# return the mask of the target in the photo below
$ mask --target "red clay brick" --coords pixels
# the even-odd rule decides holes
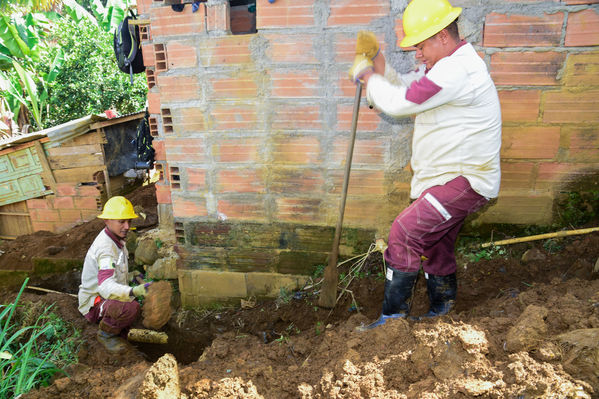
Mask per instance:
[[[82,221],[89,221],[95,219],[99,214],[100,216],[100,211],[96,210],[80,210],[82,217]]]
[[[273,72],[271,76],[272,88],[271,97],[290,98],[317,97],[320,87],[318,71],[313,70],[308,72],[295,72],[281,73]]]
[[[85,196],[96,197],[100,196],[100,187],[97,185],[81,185],[77,187],[77,195],[81,196]]]
[[[173,213],[174,217],[187,218],[200,217],[208,215],[207,208],[205,203],[205,199],[201,198],[187,199],[183,199],[179,197],[172,197]]]
[[[32,223],[32,228],[34,232],[40,231],[44,231],[55,232],[56,228],[56,224],[55,222],[51,222],[33,221],[32,219],[31,225]]]
[[[186,107],[173,110],[174,114],[174,129],[176,133],[198,132],[206,130],[206,123],[202,108],[198,107],[186,106]]]
[[[322,199],[291,197],[293,198],[276,198],[276,220],[295,222],[312,223],[321,223],[325,221],[325,213],[321,211]]]
[[[558,91],[545,93],[543,121],[549,123],[571,123],[594,122],[599,122],[599,114],[597,106],[597,100],[599,97],[599,89],[580,92]]]
[[[273,162],[280,164],[314,164],[319,163],[320,149],[320,143],[317,137],[309,136],[292,137],[286,136],[274,138],[272,154]]]
[[[255,106],[232,105],[223,105],[215,105],[210,113],[213,120],[212,130],[236,130],[240,129],[247,130],[256,128],[258,120]]]
[[[259,162],[259,152],[262,146],[262,140],[259,138],[249,138],[245,137],[243,138],[222,138],[217,143],[215,158],[217,162],[229,163],[248,162]]]
[[[170,189],[168,185],[159,184],[155,184],[157,204],[171,204],[171,193]]]
[[[225,3],[219,4],[213,4],[206,6],[206,28],[208,32],[215,31],[224,31],[228,32],[230,29],[230,8],[229,4]]]
[[[373,109],[369,109],[369,107],[364,103],[360,106],[357,127],[357,131],[376,131],[381,120],[377,112]],[[350,131],[353,115],[353,104],[337,105],[337,122],[336,131]]]
[[[264,34],[264,37],[269,41],[270,46],[267,52],[273,62],[278,63],[305,64],[317,64],[318,62],[315,53],[315,35],[311,34]]]
[[[560,127],[556,126],[540,127],[532,127],[504,127],[502,131],[502,140],[501,155],[502,159],[552,159],[556,157],[560,141]]]
[[[27,208],[31,210],[34,209],[47,209],[51,208],[51,206],[48,199],[43,199],[39,198],[41,199],[30,199],[26,200],[27,202]]]
[[[265,189],[261,170],[245,169],[239,170],[221,170],[217,172],[217,189],[219,193],[262,193]]]
[[[507,15],[495,13],[491,13],[486,16],[484,31],[483,45],[487,47],[510,47],[533,46],[558,46],[560,42],[564,17],[564,13],[560,12],[555,14],[546,14],[541,17],[536,16],[514,15]]]
[[[224,215],[227,219],[244,220],[265,220],[267,216],[266,210],[261,199],[253,200],[255,199],[239,198],[233,198],[231,199],[218,199],[218,203],[217,208],[219,213]]]
[[[310,169],[286,168],[273,168],[269,184],[270,192],[284,195],[301,193],[306,194],[308,193],[314,197],[318,197],[324,193],[324,179],[321,171]]]
[[[74,208],[74,204],[73,197],[71,196],[61,197],[57,196],[53,201],[53,207],[56,209],[72,209]]]
[[[233,36],[212,37],[208,40],[203,40],[198,44],[200,57],[200,62],[202,66],[231,65],[252,63],[249,46],[252,35],[237,35]]]
[[[389,139],[384,137],[373,139],[362,139],[356,138],[354,145],[354,149],[352,159],[352,165],[385,165],[385,152],[389,145]],[[334,141],[332,150],[329,154],[330,159],[340,166],[344,165],[347,155],[347,151],[349,143],[349,137],[345,136],[341,137],[336,137]]]
[[[383,170],[370,170],[352,169],[350,175],[350,179],[348,185],[348,195],[382,195],[386,194],[384,174]],[[333,189],[329,192],[335,194],[340,194],[342,190],[344,178],[344,170],[335,170],[330,173],[331,179],[332,177]]]
[[[60,221],[58,210],[52,209],[32,209],[30,212],[31,220],[37,222],[56,222]]]
[[[203,163],[205,160],[205,153],[204,140],[201,138],[174,138],[169,137],[165,139],[165,149],[168,162],[180,162]]]
[[[314,4],[314,0],[280,0],[270,4],[267,0],[257,0],[256,5],[256,25],[257,29],[280,27],[309,26],[314,26],[314,14],[313,10]]]
[[[599,168],[599,163],[590,164],[588,163],[566,163],[553,162],[540,164],[538,175],[535,185],[535,190],[552,189],[556,189],[566,183],[579,180],[583,177],[588,175],[589,169],[595,169]]]
[[[332,0],[330,3],[330,14],[327,22],[328,26],[348,25],[352,26],[359,25],[367,25],[378,19],[387,17],[390,11],[389,6],[389,2],[377,0]]]
[[[202,33],[206,32],[205,15],[205,6],[202,2],[199,9],[193,14],[191,4],[187,4],[182,12],[176,12],[170,7],[154,7],[150,10],[151,18],[152,34],[155,39],[161,36],[184,35]]]
[[[171,41],[166,44],[167,53],[168,69],[171,70],[177,68],[186,68],[193,67],[197,66],[197,61],[196,48],[184,42]]]
[[[159,114],[161,109],[160,94],[158,91],[148,91],[147,93],[148,111],[151,114]]]
[[[90,197],[73,197],[74,199],[74,206],[76,209],[85,210],[98,210],[98,204],[96,198]]]
[[[568,21],[566,29],[565,46],[594,46],[599,45],[599,14],[596,10],[590,9],[568,14]]]
[[[192,191],[204,190],[206,187],[206,170],[199,168],[194,168],[188,167],[190,168],[186,168],[187,174],[187,190]]]
[[[81,215],[81,211],[76,209],[59,209],[59,216],[61,221],[65,223],[70,223],[70,224],[81,221],[82,220]]]
[[[597,150],[599,147],[599,133],[596,127],[592,126],[587,126],[583,127],[570,127],[564,128],[565,133],[569,140],[568,155],[567,160],[575,162],[588,162],[590,163],[597,162]]]
[[[153,139],[152,144],[153,149],[154,147],[155,153],[155,160],[158,161],[162,161],[166,160],[166,153],[164,140]]]
[[[586,53],[570,54],[568,57],[565,70],[563,74],[563,83],[567,86],[599,86],[599,52],[590,52]]]
[[[173,101],[196,100],[200,99],[200,85],[197,76],[170,76],[158,75],[157,80],[161,95],[161,101]]]
[[[501,190],[506,191],[528,189],[532,189],[533,181],[533,169],[535,165],[534,163],[526,162],[501,162]]]
[[[501,90],[498,92],[501,105],[502,119],[505,122],[533,122],[537,121],[539,114],[540,100],[541,92],[538,90],[519,90],[511,91]]]
[[[491,75],[496,85],[555,85],[558,83],[557,78],[558,71],[562,68],[566,55],[565,53],[549,52],[500,52],[491,55]]]
[[[346,204],[344,216],[344,225],[350,224],[348,225],[354,224],[362,226],[375,226],[377,222],[377,214],[379,216],[384,205],[383,203],[384,199],[379,196],[370,198],[348,198]],[[398,205],[398,212],[401,208]]]
[[[153,44],[148,43],[148,44],[144,43],[141,47],[142,48],[143,60],[143,64],[147,67],[154,67],[155,65],[155,57],[154,48]]]
[[[149,12],[153,2],[153,0],[138,0],[137,3],[137,11],[138,15],[142,15],[147,13]]]
[[[215,99],[233,99],[256,98],[258,90],[255,79],[257,78],[250,74],[241,73],[236,73],[234,77],[229,77],[212,81],[212,91],[213,89],[212,97]]]
[[[321,118],[319,105],[279,105],[273,110],[272,123],[272,130],[319,130],[323,127],[323,122]]]
[[[56,193],[54,193],[58,196],[72,196],[76,195],[76,183],[57,183],[56,186]]]

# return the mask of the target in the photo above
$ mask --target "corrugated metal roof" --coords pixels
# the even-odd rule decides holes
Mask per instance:
[[[48,148],[59,146],[63,143],[89,131],[92,124],[106,121],[107,125],[117,124],[125,120],[135,119],[139,114],[139,118],[143,117],[144,112],[137,112],[109,119],[103,114],[93,114],[49,128],[39,131],[26,134],[13,136],[0,140],[0,150],[17,144],[26,143],[46,136],[50,139],[46,146]]]

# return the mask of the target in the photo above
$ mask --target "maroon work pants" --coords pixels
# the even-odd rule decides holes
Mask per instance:
[[[140,303],[134,300],[130,302],[126,302],[110,300],[103,300],[93,306],[85,316],[87,320],[93,323],[99,323],[100,329],[108,333],[117,335],[122,332],[127,333],[129,328],[135,321],[139,315],[140,311]]]
[[[393,223],[389,234],[388,247],[384,255],[388,265],[397,270],[407,272],[413,272],[419,270],[422,261],[423,270],[429,274],[443,276],[456,272],[457,266],[454,252],[456,239],[466,217],[479,209],[487,203],[487,199],[474,191],[466,178],[460,176],[443,185],[434,186],[424,191],[421,196],[400,213]]]

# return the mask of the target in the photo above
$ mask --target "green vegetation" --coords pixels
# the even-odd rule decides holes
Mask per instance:
[[[99,0],[86,4],[91,13],[74,0],[62,0],[61,15],[53,11],[39,12],[47,8],[40,5],[42,1],[20,1],[14,4],[0,3],[4,8],[0,21],[0,115],[6,121],[13,120],[8,124],[0,123],[0,133],[7,134],[29,130],[39,130],[94,113],[100,113],[111,108],[122,114],[142,110],[145,104],[146,88],[144,74],[136,75],[133,86],[129,82],[129,76],[119,71],[115,60],[112,41],[114,29],[122,19],[128,6],[128,2],[121,0],[107,0],[105,7]]]
[[[570,192],[562,193],[562,198],[557,201],[557,215],[559,219],[558,223],[562,226],[568,228],[575,228],[584,225],[592,220],[596,220],[599,216],[599,190],[584,192]]]
[[[64,373],[63,369],[67,366],[77,362],[76,352],[82,340],[79,332],[50,311],[52,306],[44,307],[40,303],[34,304],[17,304],[28,281],[27,279],[23,284],[14,302],[7,305],[0,305],[0,368],[3,374],[0,384],[0,397],[5,398],[17,396],[37,387],[49,385],[54,375],[59,372]]]
[[[99,113],[112,108],[122,115],[144,109],[146,93],[145,74],[134,75],[134,85],[130,84],[129,75],[121,72],[117,67],[112,46],[112,34],[104,31],[92,24],[80,24],[67,17],[57,22],[51,34],[58,46],[50,48],[42,55],[39,69],[45,72],[49,62],[62,52],[65,52],[61,72],[54,80],[47,85],[49,94],[48,110],[44,120],[44,126],[52,126],[95,113]]]
[[[499,258],[508,258],[508,253],[505,247],[497,246],[493,246],[486,248],[474,248],[467,246],[462,246],[457,248],[458,254],[462,256],[467,262],[471,263],[475,263],[481,260],[489,260]]]
[[[320,321],[318,321],[315,326],[315,331],[316,335],[319,335],[324,331],[324,327],[322,322]]]

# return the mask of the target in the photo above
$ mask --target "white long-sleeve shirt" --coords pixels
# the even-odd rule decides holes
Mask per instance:
[[[114,299],[126,302],[131,301],[130,293],[131,287],[127,286],[128,274],[128,252],[124,241],[120,240],[115,236],[111,237],[109,231],[105,228],[97,236],[87,252],[84,263],[81,278],[81,283],[78,294],[79,306],[79,311],[85,316],[92,307],[97,296],[107,299]]]
[[[411,198],[417,198],[426,189],[436,185],[441,185],[462,174],[477,193],[488,198],[494,198],[498,196],[500,181],[501,113],[497,91],[484,62],[469,43],[462,42],[452,54],[441,59],[427,72],[423,65],[418,71],[399,76],[387,63],[385,75],[373,74],[368,81],[366,95],[370,104],[389,116],[400,117],[416,114],[412,144],[411,166],[414,173],[411,184]]]

